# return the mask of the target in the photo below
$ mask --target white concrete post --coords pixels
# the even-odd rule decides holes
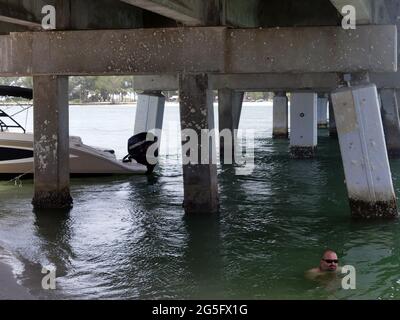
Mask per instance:
[[[153,92],[139,94],[138,99],[136,113],[134,131],[134,135],[143,132],[147,132],[154,129],[162,129],[164,111],[165,103],[165,97],[161,93]],[[159,139],[162,137],[158,137]]]
[[[229,89],[219,89],[218,92],[218,103],[219,125],[219,131],[220,133],[225,130],[229,130],[231,134],[229,139],[225,136],[220,136],[220,158],[221,164],[226,164],[225,155],[227,155],[228,161],[231,165],[233,162],[233,157],[235,149],[236,149],[234,143],[236,140],[236,133],[239,126],[240,118],[242,107],[244,92],[240,92]]]
[[[279,92],[274,95],[273,101],[273,138],[277,139],[281,138],[288,139],[288,99],[285,92]]]
[[[352,215],[357,218],[392,218],[398,216],[397,207],[386,147],[377,90],[374,84],[339,89],[332,93],[332,99],[334,110],[347,187]]]
[[[311,158],[315,155],[315,151],[317,146],[317,93],[301,92],[295,92],[291,94],[290,123],[290,152],[292,157],[297,158]]]
[[[328,99],[325,94],[321,95],[318,95],[318,112],[317,110],[318,118],[318,128],[327,128],[327,109]]]
[[[156,92],[146,92],[138,95],[138,99],[135,120],[134,131],[134,135],[144,132],[152,132],[158,138],[157,142],[158,150],[160,150],[162,129],[165,104],[165,98],[160,92]]]

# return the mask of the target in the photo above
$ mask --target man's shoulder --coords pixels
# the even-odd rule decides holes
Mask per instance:
[[[306,277],[310,278],[314,278],[321,274],[321,272],[319,268],[313,268],[305,272]]]
[[[313,268],[305,272],[310,273],[321,273],[320,269],[317,267],[318,268]]]

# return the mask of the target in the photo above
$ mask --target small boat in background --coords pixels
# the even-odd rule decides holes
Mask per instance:
[[[80,137],[70,136],[70,172],[72,176],[99,176],[119,174],[142,174],[151,173],[155,166],[149,163],[146,156],[147,151],[150,146],[157,142],[157,137],[153,137],[153,141],[148,141],[148,133],[140,133],[128,139],[128,155],[122,160],[117,159],[114,151],[110,149],[104,149],[85,145]],[[18,123],[11,115],[0,109],[0,179],[12,179],[19,176],[32,177],[34,165],[33,142],[33,133],[26,133],[25,128]],[[0,96],[8,96],[32,99],[32,89],[9,86],[0,86]],[[159,147],[155,148],[154,156],[157,157]],[[19,130],[22,132],[14,132]]]

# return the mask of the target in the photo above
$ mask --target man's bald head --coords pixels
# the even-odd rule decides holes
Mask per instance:
[[[326,249],[323,253],[320,264],[320,270],[325,271],[336,271],[338,266],[338,259],[337,255],[335,251],[330,249]]]

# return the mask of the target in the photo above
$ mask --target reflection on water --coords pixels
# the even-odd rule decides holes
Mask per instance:
[[[325,129],[320,131],[318,157],[313,160],[301,161],[288,158],[288,141],[271,139],[271,106],[260,105],[244,107],[241,128],[256,129],[255,172],[250,176],[235,176],[235,168],[224,166],[219,168],[219,185],[221,209],[219,215],[185,216],[182,209],[183,191],[178,145],[162,155],[161,166],[154,176],[72,179],[71,189],[75,205],[69,212],[53,212],[33,211],[30,203],[33,188],[32,181],[24,181],[21,188],[5,182],[0,183],[0,246],[13,254],[24,266],[18,270],[19,279],[39,298],[130,298],[135,299],[214,298],[275,299],[400,299],[400,227],[398,221],[384,222],[353,222],[350,217],[338,144],[329,138]],[[357,290],[343,290],[337,280],[326,284],[307,280],[304,276],[305,271],[318,265],[322,250],[328,246],[338,252],[340,263],[354,265],[357,272]],[[102,122],[107,134],[102,137],[103,144],[114,146],[123,153],[132,122],[126,121],[125,126],[115,124],[118,118],[113,108],[111,120],[104,115],[112,108],[80,108],[94,123]],[[41,289],[41,267],[54,264],[57,268],[57,291],[45,291]],[[71,133],[83,135],[84,141],[95,140],[100,131],[90,133],[92,124],[80,124],[80,133],[73,130],[77,127],[74,117],[79,115],[79,107],[71,110]],[[171,106],[166,109],[166,123],[177,123],[177,106]],[[400,172],[400,161],[391,162],[397,194],[400,190],[397,177]],[[121,118],[129,118],[134,112],[128,107],[117,107]],[[164,137],[178,134],[166,132]]]

